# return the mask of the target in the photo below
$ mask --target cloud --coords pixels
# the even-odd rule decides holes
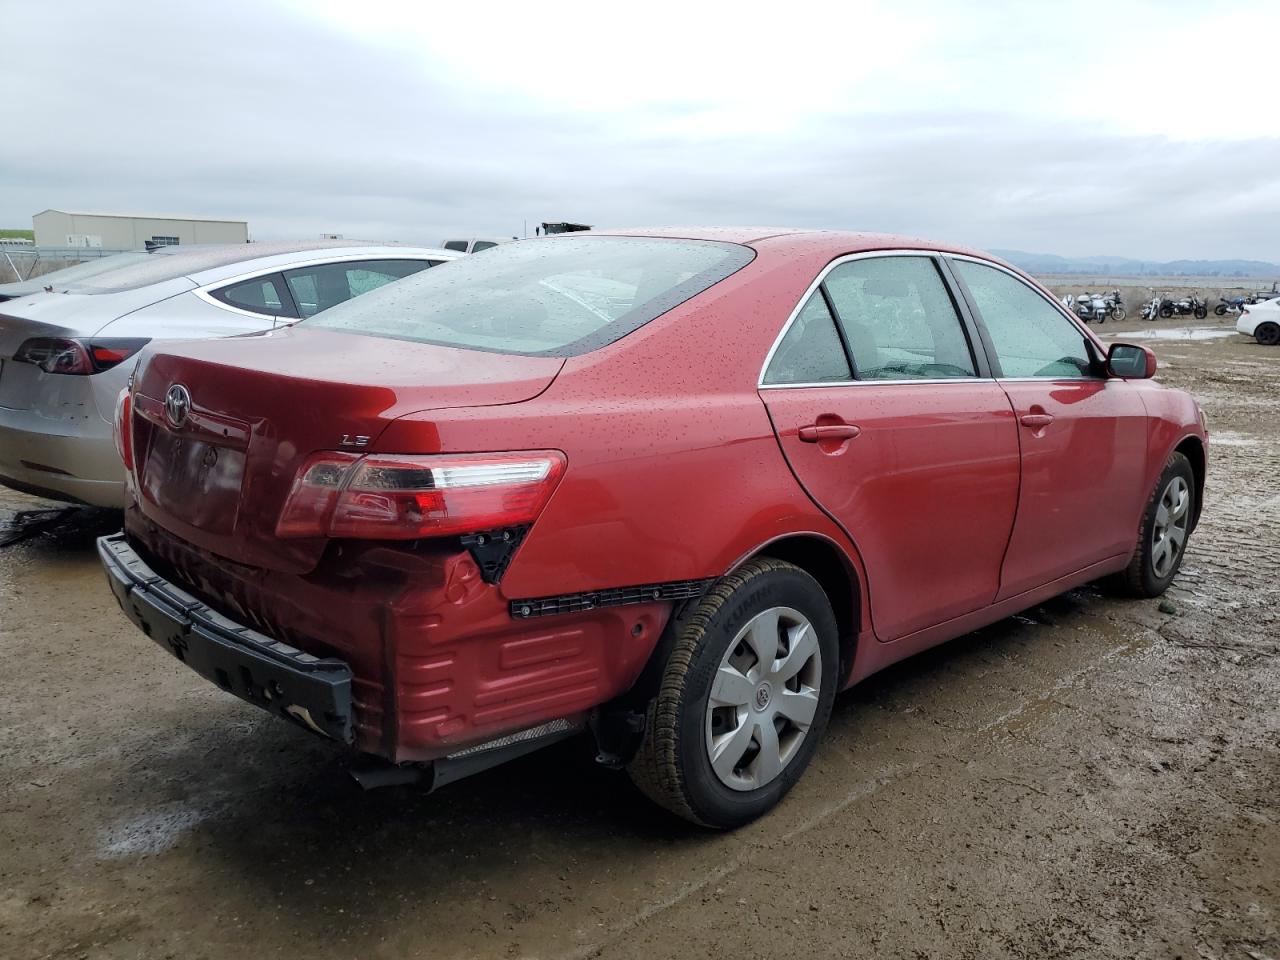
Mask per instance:
[[[1207,13],[1192,5],[1106,4],[1106,18],[1077,10],[1069,20],[1107,25],[1092,36],[1080,36],[1049,7],[994,4],[971,10],[933,3],[821,5],[717,8],[653,3],[625,15],[598,5],[541,6],[308,3],[269,6],[234,0],[214,5],[118,7],[86,2],[12,6],[0,83],[25,95],[11,99],[0,166],[0,225],[20,226],[49,206],[245,217],[255,237],[344,235],[437,243],[449,235],[513,235],[542,218],[605,224],[754,223],[896,231],[994,247],[1160,259],[1239,256],[1280,261],[1280,140],[1268,133],[1270,86],[1233,85],[1232,76],[1252,77],[1237,48],[1221,70],[1183,69],[1203,51],[1178,55],[1197,28],[1262,30],[1279,17],[1267,7],[1237,5]]]

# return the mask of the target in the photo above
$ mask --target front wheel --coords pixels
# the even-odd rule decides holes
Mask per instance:
[[[1127,569],[1119,575],[1120,586],[1132,596],[1151,598],[1164,594],[1179,570],[1196,513],[1196,491],[1194,473],[1187,456],[1175,451],[1169,458],[1163,471],[1153,490],[1143,515],[1137,548]]]
[[[1205,319],[1208,314],[1207,308],[1203,306],[1199,306],[1194,309],[1194,317],[1197,319]]]
[[[1255,330],[1255,337],[1258,343],[1267,346],[1274,346],[1280,343],[1280,324],[1273,322],[1266,322],[1259,325]]]
[[[1117,306],[1112,310],[1111,317],[1116,321],[1123,321],[1127,315],[1126,309],[1121,306]]]
[[[775,807],[799,778],[811,760],[827,724],[839,679],[840,662],[837,628],[829,600],[819,584],[802,569],[778,560],[760,557],[719,581],[699,600],[692,614],[668,628],[679,630],[664,670],[660,691],[647,709],[644,740],[627,770],[635,784],[654,801],[682,818],[707,827],[727,830],[750,822]]]

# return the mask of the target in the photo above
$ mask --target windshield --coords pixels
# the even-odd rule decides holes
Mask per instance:
[[[484,257],[471,257],[447,263],[337,306],[306,322],[310,326],[450,346],[529,355],[573,356],[611,343],[737,271],[752,260],[754,252],[740,245],[708,241],[610,236],[539,239],[505,244],[486,251]]]

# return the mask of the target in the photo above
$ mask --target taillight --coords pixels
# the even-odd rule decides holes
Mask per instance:
[[[120,391],[116,402],[113,420],[113,433],[116,449],[127,471],[132,471],[134,466],[132,445],[131,414],[131,400],[130,389],[126,387]]]
[[[29,339],[20,345],[14,356],[14,361],[32,363],[47,373],[69,375],[90,375],[108,370],[134,355],[149,342],[149,338],[99,338],[78,340],[65,338],[42,338]]]
[[[316,454],[303,465],[286,502],[276,532],[281,537],[327,537],[405,540],[461,534],[530,523],[540,514],[563,473],[566,459],[557,450],[512,453],[455,455]]]
[[[312,456],[303,466],[296,477],[276,528],[276,535],[282,537],[315,537],[328,535],[329,522],[349,468],[361,458],[356,454],[324,453]]]

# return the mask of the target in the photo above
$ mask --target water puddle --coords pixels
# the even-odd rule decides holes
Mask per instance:
[[[1106,331],[1107,337],[1143,339],[1152,339],[1172,341],[1202,341],[1237,336],[1237,331],[1233,328],[1184,327],[1186,328],[1159,328],[1143,330],[1121,331]]]
[[[1224,430],[1222,431],[1213,431],[1210,435],[1210,443],[1214,446],[1245,447],[1259,446],[1259,440],[1244,434]]]

